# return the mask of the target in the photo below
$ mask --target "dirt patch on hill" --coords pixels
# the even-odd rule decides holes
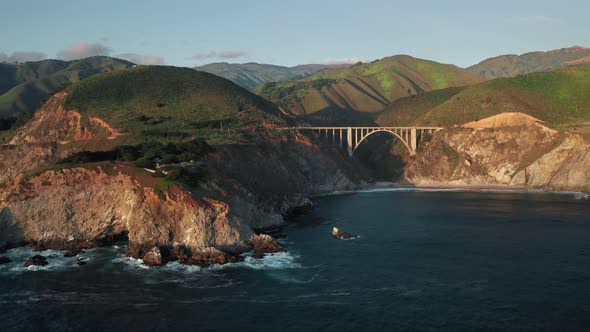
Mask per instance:
[[[469,122],[462,125],[461,127],[466,128],[496,128],[507,127],[524,126],[538,124],[544,125],[546,122],[526,114],[518,112],[506,112],[500,114],[489,117],[481,120]]]

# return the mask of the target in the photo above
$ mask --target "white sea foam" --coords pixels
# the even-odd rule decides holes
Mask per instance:
[[[59,271],[79,268],[79,266],[76,262],[76,259],[82,258],[87,262],[91,261],[90,254],[85,253],[74,257],[63,257],[66,251],[58,250],[47,250],[35,252],[32,247],[19,247],[7,251],[4,255],[10,258],[13,262],[6,264],[0,265],[0,273],[5,272],[14,272],[19,273],[31,271]],[[48,264],[43,266],[32,265],[24,268],[24,263],[30,258],[36,255],[46,256]]]
[[[301,264],[297,260],[300,255],[285,251],[286,252],[281,252],[269,254],[265,254],[263,258],[254,258],[251,253],[246,253],[244,261],[240,262],[221,265],[215,264],[208,269],[217,270],[228,268],[240,267],[257,270],[268,270],[302,268]]]
[[[120,263],[132,270],[147,270],[151,267],[144,264],[142,259],[138,259],[126,256],[122,254],[119,254],[119,255],[111,260],[114,263]]]

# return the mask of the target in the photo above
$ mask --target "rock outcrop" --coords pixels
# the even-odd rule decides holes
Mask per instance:
[[[337,239],[350,239],[356,237],[352,234],[347,232],[343,232],[338,229],[337,227],[333,227],[332,232],[332,236]]]
[[[48,265],[47,258],[43,256],[39,255],[35,255],[30,258],[24,263],[24,267],[35,266],[44,266]]]
[[[507,185],[555,190],[590,191],[590,173],[588,169],[590,162],[590,142],[579,135],[551,130],[538,123],[532,123],[528,125],[496,128],[461,129],[457,128],[436,132],[431,141],[426,143],[420,150],[415,159],[411,161],[406,170],[405,177],[409,183],[424,185],[450,184],[495,185]]]
[[[155,266],[159,266],[166,262],[162,259],[162,254],[160,250],[157,246],[154,246],[153,248],[143,255],[143,261],[146,265]]]
[[[250,241],[253,245],[253,251],[258,258],[266,253],[274,253],[284,251],[283,247],[275,241],[273,237],[269,235],[265,234],[259,234],[251,237]]]

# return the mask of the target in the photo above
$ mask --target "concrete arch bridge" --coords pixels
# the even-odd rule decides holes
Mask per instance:
[[[418,143],[421,137],[425,134],[431,134],[444,128],[441,127],[295,127],[286,129],[293,129],[297,131],[310,131],[319,133],[320,137],[328,141],[332,141],[332,143],[346,149],[351,158],[354,152],[364,140],[375,133],[386,132],[398,138],[404,144],[411,156],[415,155]]]

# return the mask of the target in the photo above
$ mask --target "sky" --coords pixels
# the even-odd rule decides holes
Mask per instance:
[[[308,63],[351,63],[370,61],[397,54],[408,54],[416,57],[467,67],[492,56],[557,49],[577,45],[590,47],[589,0],[535,1],[500,0],[472,1],[445,0],[401,1],[384,0],[340,1],[276,0],[202,0],[188,1],[174,0],[158,1],[114,0],[90,1],[0,0],[0,61],[31,61],[49,58],[69,60],[94,55],[110,55],[142,64],[161,64],[191,67],[213,62],[227,62],[234,63],[255,62],[290,66]]]

